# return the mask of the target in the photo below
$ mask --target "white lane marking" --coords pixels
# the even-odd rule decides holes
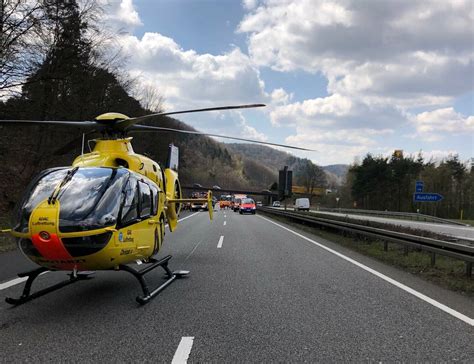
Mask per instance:
[[[200,212],[196,212],[192,214],[183,218],[178,220],[178,222],[184,221],[185,220],[193,216],[194,216]],[[165,227],[169,227],[168,223],[167,225],[166,223]]]
[[[178,220],[178,222],[184,221],[185,220],[189,218],[198,214],[200,212],[196,212],[192,214],[183,218]]]
[[[224,236],[220,236],[217,246],[217,248],[222,248],[223,240],[224,240]]]
[[[27,280],[29,278],[27,277],[24,277],[20,278],[16,278],[3,283],[0,283],[0,291],[8,288],[21,283]],[[197,212],[194,213],[179,220],[177,221],[180,222],[189,218],[199,213]],[[168,224],[166,224],[165,227],[168,227]],[[46,272],[45,272],[41,274],[48,273]]]
[[[16,278],[6,282],[0,284],[0,291],[8,288],[23,282],[27,280],[29,278],[27,277],[24,277],[20,278]]]
[[[223,226],[226,226],[226,221],[224,221]]]
[[[8,288],[21,283],[27,280],[29,278],[27,277],[22,277],[20,278],[16,278],[6,282],[2,283],[0,283],[0,291]],[[46,271],[46,272],[41,273],[40,275],[42,275],[49,272]]]
[[[182,337],[174,356],[171,363],[174,364],[180,364],[187,363],[193,344],[194,337]]]
[[[361,263],[319,243],[282,225],[279,224],[261,216],[262,215],[256,215],[259,217],[301,238],[312,243],[317,246],[359,267],[376,276],[401,289],[430,304],[459,319],[472,326],[474,326],[474,319],[471,318],[439,302],[407,286],[375,270]]]

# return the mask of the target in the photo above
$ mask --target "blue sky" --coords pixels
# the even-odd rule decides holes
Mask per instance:
[[[128,60],[127,71],[140,81],[135,94],[140,98],[140,88],[154,87],[164,97],[166,110],[244,103],[263,102],[267,104],[266,109],[184,116],[180,118],[200,130],[279,143],[287,143],[314,149],[319,152],[297,152],[319,164],[350,163],[368,153],[388,155],[395,149],[403,149],[406,154],[423,152],[426,158],[441,158],[458,153],[464,161],[474,156],[474,9],[469,0],[431,1],[400,0],[393,2],[346,0],[244,0],[112,0],[107,9],[107,21],[116,29],[121,28],[117,41]]]

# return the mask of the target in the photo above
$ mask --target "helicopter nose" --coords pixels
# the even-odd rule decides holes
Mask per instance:
[[[55,234],[43,231],[32,235],[31,239],[35,247],[41,255],[44,258],[48,260],[70,260],[72,257],[65,248],[59,237]]]

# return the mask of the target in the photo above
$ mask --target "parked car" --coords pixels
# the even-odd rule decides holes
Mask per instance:
[[[248,213],[255,214],[256,212],[256,206],[254,200],[249,198],[244,198],[246,199],[242,199],[241,202],[239,210],[239,214]]]
[[[208,210],[208,206],[207,203],[199,202],[192,202],[190,207],[192,211],[197,211],[202,210],[206,211]]]
[[[299,198],[295,200],[295,205],[294,207],[296,211],[309,211],[310,207],[310,203],[308,198]]]
[[[274,201],[272,205],[274,207],[281,207],[280,201]]]

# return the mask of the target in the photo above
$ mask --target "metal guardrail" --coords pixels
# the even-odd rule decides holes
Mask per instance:
[[[407,246],[418,248],[432,253],[432,258],[431,262],[434,266],[436,254],[452,257],[466,262],[466,274],[470,277],[472,274],[472,268],[474,260],[474,246],[435,239],[378,228],[319,217],[306,213],[280,210],[267,207],[259,207],[258,211],[288,218],[294,221],[314,225],[327,227],[342,231],[345,231],[383,240],[386,242],[391,242]],[[387,244],[383,247],[387,251]]]
[[[371,210],[355,209],[333,208],[325,208],[321,207],[315,211],[342,213],[351,214],[372,215],[376,216],[395,217],[407,218],[413,220],[429,222],[433,222],[465,226],[470,226],[463,223],[428,215],[416,213],[402,212],[389,211]]]

